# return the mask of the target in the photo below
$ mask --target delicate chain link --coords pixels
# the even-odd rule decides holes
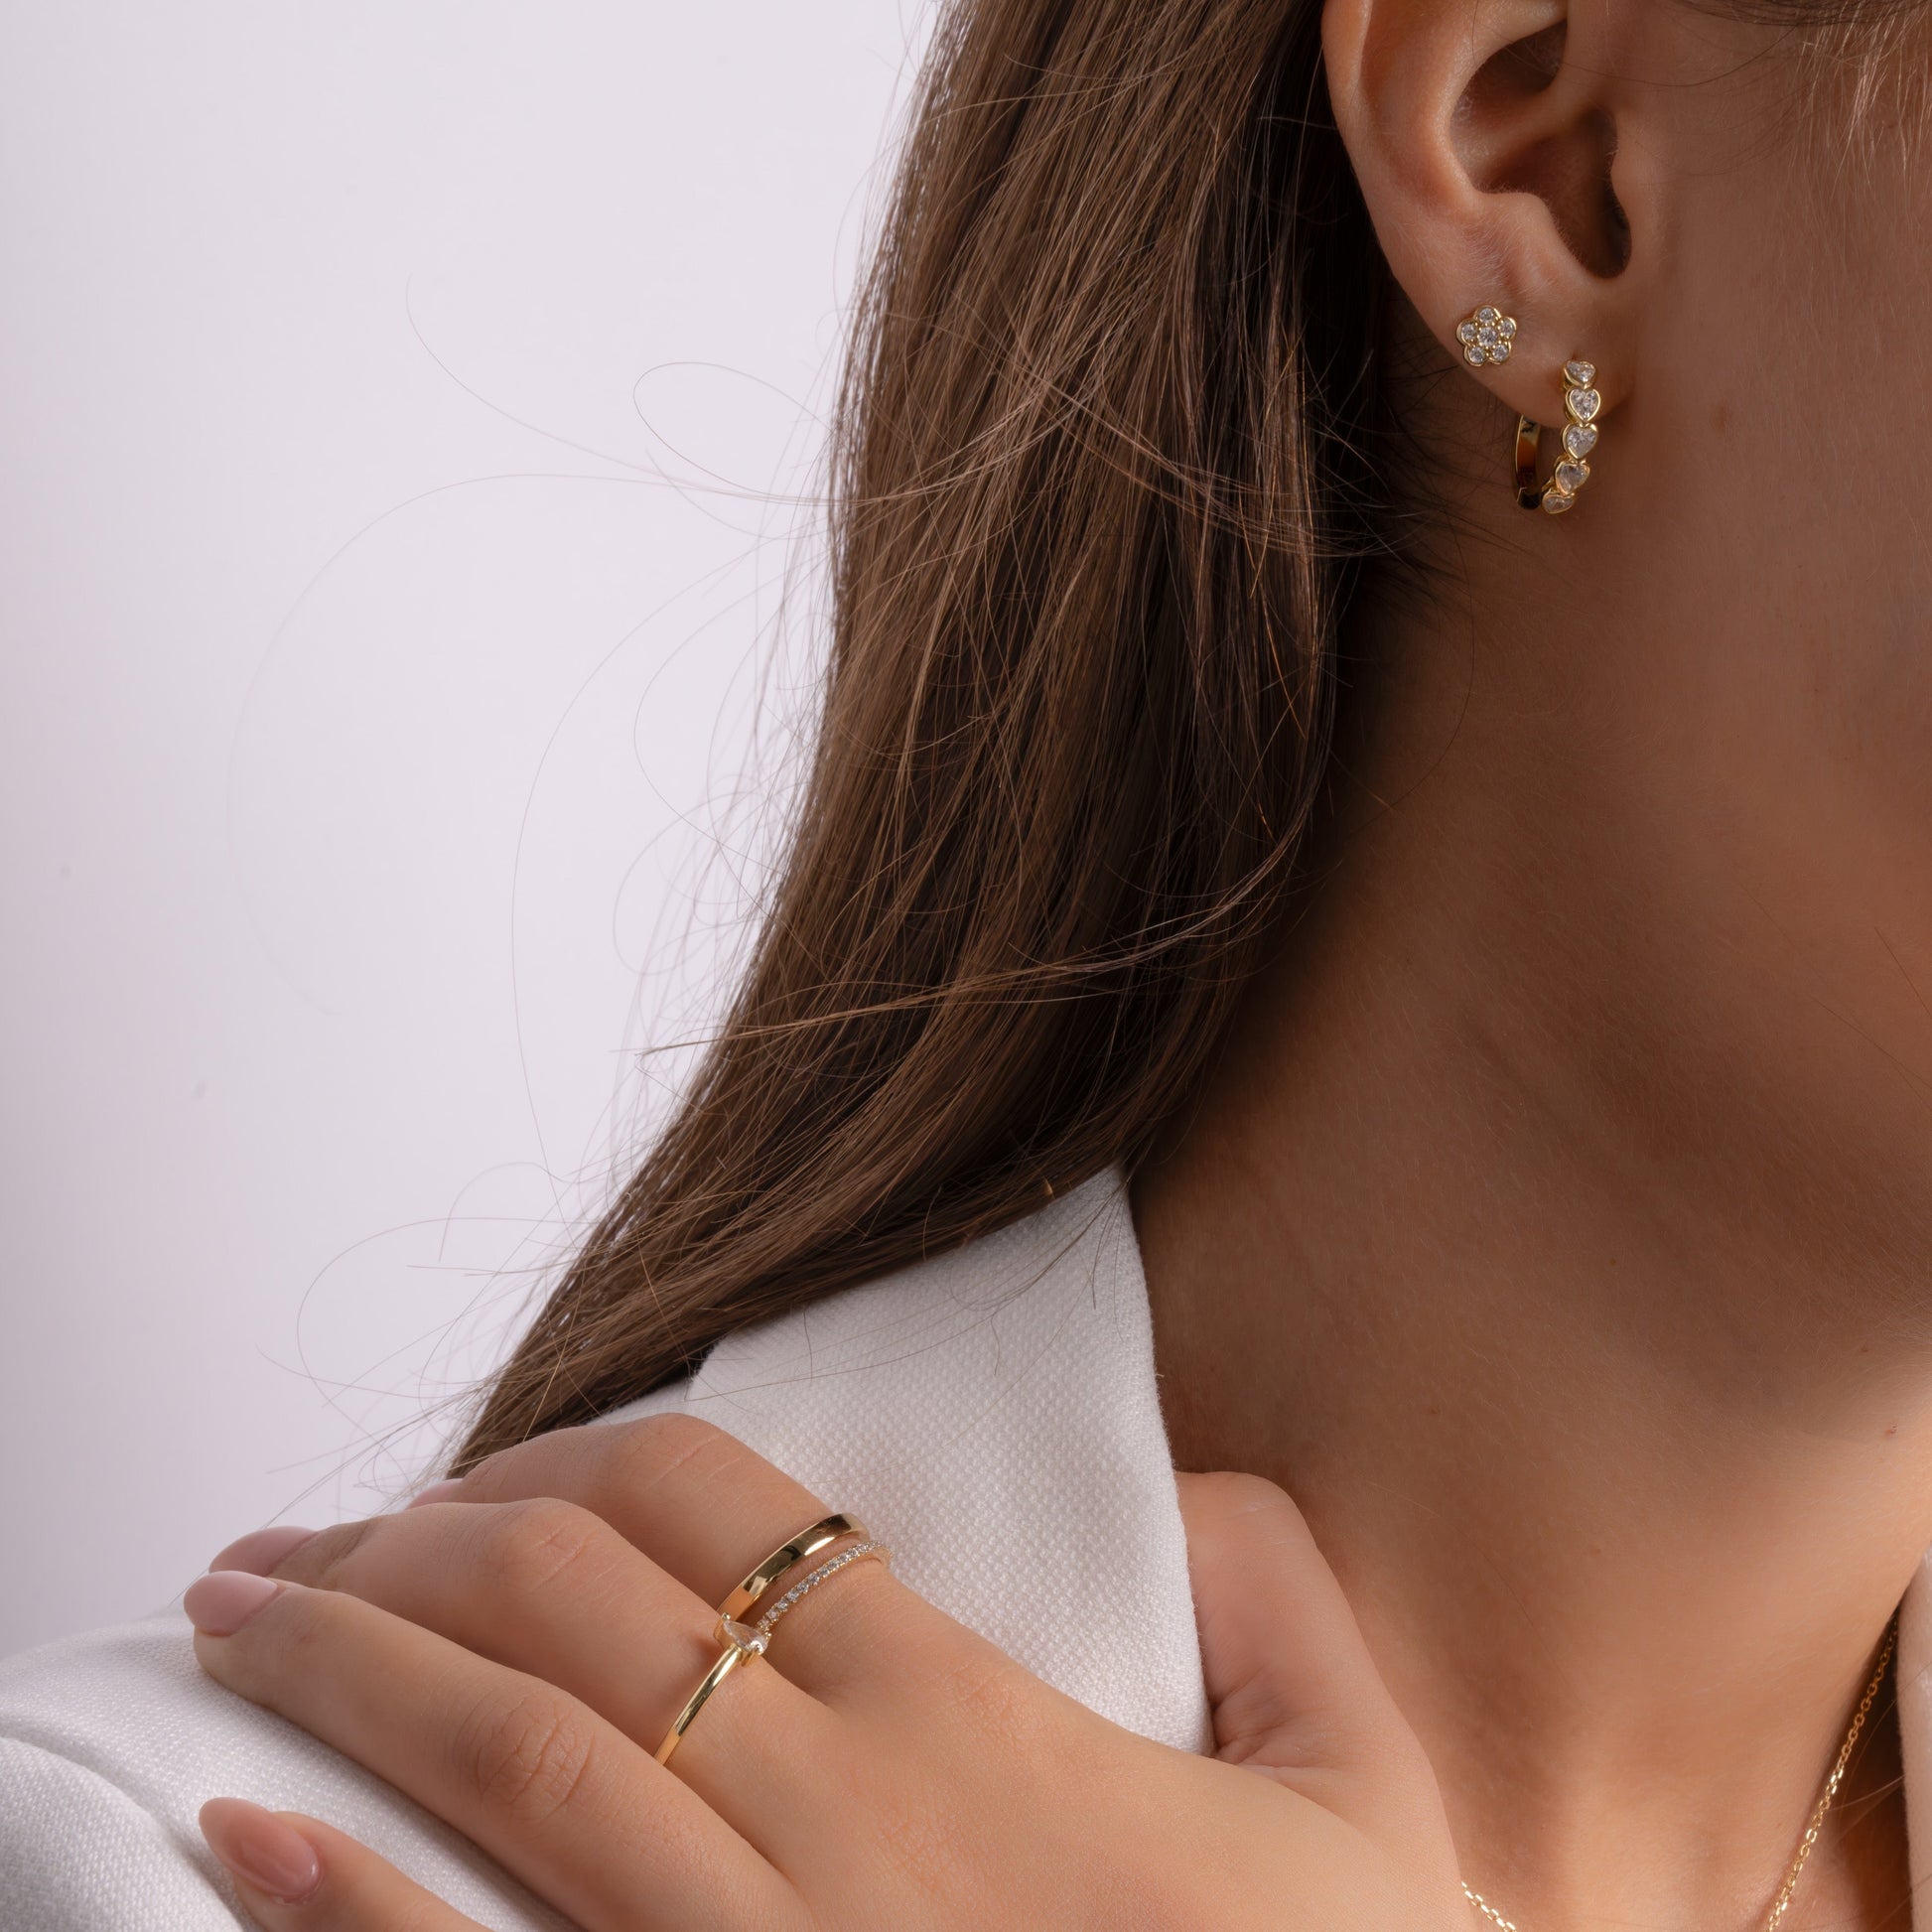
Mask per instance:
[[[1489,1921],[1503,1932],[1520,1932],[1514,1922],[1506,1918],[1484,1898],[1463,1881],[1462,1888],[1465,1897],[1483,1918]]]
[[[1896,1637],[1896,1619],[1887,1631],[1876,1667],[1863,1695],[1762,1931],[1775,1932],[1787,1913],[1801,1874],[1819,1839],[1826,1818],[1842,1784],[1854,1747],[1864,1725],[1893,1653]]]
[[[1896,1641],[1896,1618],[1886,1631],[1878,1659],[1764,1924],[1761,1932],[1777,1932],[1791,1905],[1803,1870],[1822,1834],[1823,1826],[1842,1785],[1853,1752],[1870,1713],[1893,1654]],[[1519,1928],[1463,1880],[1463,1895],[1478,1914],[1501,1932],[1519,1932]]]

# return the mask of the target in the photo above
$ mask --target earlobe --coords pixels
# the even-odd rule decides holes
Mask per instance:
[[[1613,182],[1624,100],[1605,49],[1591,49],[1603,0],[1329,0],[1323,15],[1324,52],[1333,110],[1391,271],[1429,331],[1505,404],[1535,422],[1562,408],[1562,366],[1582,354],[1602,365],[1604,409],[1620,400],[1613,372],[1635,364],[1627,333],[1634,315],[1623,273],[1632,256],[1631,225]],[[1519,327],[1502,355],[1455,333],[1484,307],[1518,319]]]

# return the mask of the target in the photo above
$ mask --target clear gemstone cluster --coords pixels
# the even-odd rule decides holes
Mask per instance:
[[[1574,506],[1577,492],[1591,474],[1587,458],[1597,444],[1599,434],[1598,419],[1603,401],[1595,385],[1595,365],[1579,359],[1566,362],[1561,375],[1567,420],[1562,435],[1563,455],[1542,494],[1542,508],[1549,514],[1563,514]]]
[[[1504,315],[1493,306],[1483,306],[1457,326],[1455,333],[1466,361],[1473,366],[1505,362],[1510,356],[1518,326],[1514,318]]]

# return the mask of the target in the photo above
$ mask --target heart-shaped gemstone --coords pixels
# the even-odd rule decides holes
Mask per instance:
[[[1566,404],[1573,418],[1579,422],[1587,423],[1597,415],[1601,406],[1601,398],[1599,392],[1593,388],[1570,388],[1566,393]]]
[[[1542,507],[1547,513],[1558,514],[1568,511],[1574,506],[1576,498],[1555,489],[1546,489],[1542,498]]]
[[[1555,483],[1564,492],[1574,493],[1589,476],[1588,464],[1575,461],[1566,461],[1557,465],[1553,474]]]
[[[1563,435],[1564,449],[1569,456],[1579,460],[1586,458],[1595,446],[1600,432],[1593,424],[1582,423],[1573,423],[1566,426]]]
[[[1574,387],[1587,388],[1594,382],[1596,372],[1594,364],[1580,360],[1572,360],[1565,365],[1564,376],[1566,383]]]

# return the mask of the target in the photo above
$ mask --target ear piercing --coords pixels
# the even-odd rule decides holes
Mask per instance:
[[[1519,415],[1515,440],[1515,463],[1518,503],[1526,509],[1561,515],[1574,507],[1577,492],[1592,473],[1588,458],[1598,442],[1601,395],[1595,385],[1597,369],[1589,362],[1574,359],[1565,364],[1558,382],[1563,391],[1566,420],[1561,436],[1562,452],[1549,482],[1540,485],[1535,481],[1542,426]]]

